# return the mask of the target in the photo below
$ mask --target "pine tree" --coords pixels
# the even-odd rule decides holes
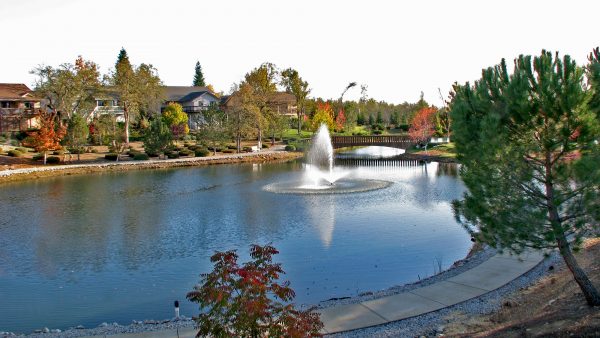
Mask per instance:
[[[197,60],[195,67],[195,72],[193,82],[193,86],[202,86],[202,87],[206,86],[204,77],[200,63]]]
[[[554,58],[550,52],[543,51],[539,57],[521,56],[515,60],[514,72],[509,75],[504,59],[499,65],[483,70],[481,79],[473,84],[455,85],[452,94],[451,115],[458,159],[462,164],[461,175],[468,189],[463,200],[453,202],[457,217],[478,241],[519,253],[526,248],[545,249],[558,249],[589,305],[600,305],[600,294],[575,259],[573,251],[579,248],[585,235],[595,232],[600,218],[599,193],[600,179],[600,124],[595,113],[594,103],[588,99],[597,89],[592,81],[591,86],[586,83],[583,70],[568,56]],[[587,67],[591,73],[596,67]]]

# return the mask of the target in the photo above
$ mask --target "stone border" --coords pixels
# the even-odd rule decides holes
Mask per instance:
[[[110,162],[79,164],[38,166],[36,167],[4,170],[0,171],[0,184],[3,183],[27,180],[48,177],[61,176],[79,174],[87,174],[101,172],[114,172],[131,170],[152,169],[158,169],[182,167],[222,164],[251,163],[261,163],[275,161],[286,161],[302,157],[302,153],[271,150],[254,153],[249,153],[225,155],[206,157],[195,157],[174,159],[158,160],[135,161],[131,160],[116,162]]]

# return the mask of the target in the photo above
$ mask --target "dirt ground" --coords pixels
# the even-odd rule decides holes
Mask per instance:
[[[469,317],[461,313],[454,313],[448,318],[451,324],[445,327],[444,336],[449,337],[600,337],[600,307],[592,307],[588,306],[578,286],[575,282],[569,270],[562,264],[553,268],[552,273],[535,284],[512,295],[504,301],[501,309],[495,313],[485,316]],[[578,262],[587,273],[595,286],[600,290],[600,238],[586,240],[584,249],[576,255]]]

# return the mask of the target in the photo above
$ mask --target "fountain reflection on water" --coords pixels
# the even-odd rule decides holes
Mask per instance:
[[[322,123],[317,133],[313,138],[311,147],[307,155],[307,162],[304,166],[304,173],[302,178],[298,181],[273,183],[264,187],[264,190],[277,193],[308,194],[331,194],[348,193],[369,191],[388,187],[391,183],[386,181],[378,180],[366,180],[358,178],[349,178],[350,171],[343,169],[334,168],[334,152],[328,128]]]

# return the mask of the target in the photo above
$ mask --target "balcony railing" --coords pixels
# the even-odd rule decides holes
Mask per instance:
[[[32,108],[0,108],[0,114],[5,115],[34,115],[36,114],[36,110]]]

